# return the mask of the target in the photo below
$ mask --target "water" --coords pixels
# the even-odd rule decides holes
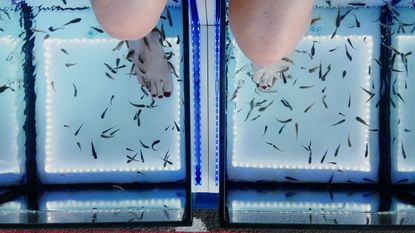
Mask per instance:
[[[252,69],[250,62],[240,51],[230,34],[229,50],[237,58],[228,62],[228,93],[232,96],[238,88],[237,96],[228,105],[229,112],[228,117],[229,126],[228,137],[231,145],[228,149],[228,173],[231,179],[247,181],[263,180],[276,181],[287,181],[286,176],[302,181],[343,183],[350,182],[362,183],[364,177],[376,182],[379,162],[378,139],[379,124],[378,120],[379,104],[380,68],[375,59],[379,60],[381,39],[379,22],[380,8],[365,8],[353,10],[353,14],[345,18],[335,36],[331,38],[335,29],[335,20],[338,10],[334,9],[317,8],[313,12],[313,18],[322,18],[311,26],[309,32],[299,44],[292,58],[295,65],[286,73],[286,84],[282,79],[277,81],[275,90],[270,93],[257,92],[255,83],[251,81]],[[249,114],[251,101],[258,106]],[[248,169],[257,170],[256,177],[249,174]],[[292,108],[284,106],[283,101],[287,101]],[[360,22],[360,27],[356,27],[356,17]],[[311,144],[311,152],[305,149]],[[345,13],[348,9],[342,9],[341,14]]]
[[[0,149],[0,186],[5,188],[0,194],[0,224],[16,224],[23,223],[38,224],[132,222],[168,222],[177,224],[187,218],[187,182],[186,147],[185,98],[186,67],[184,36],[187,31],[183,26],[183,9],[181,1],[170,1],[157,27],[163,27],[166,35],[165,52],[174,54],[168,59],[178,76],[173,75],[174,91],[170,98],[161,100],[152,98],[139,84],[135,76],[130,74],[132,64],[126,58],[128,50],[126,45],[102,32],[88,1],[45,1],[30,0],[22,9],[7,1],[0,3],[0,87],[8,87],[0,93]],[[31,87],[29,83],[34,83],[35,101],[29,103],[26,94]],[[35,147],[26,142],[26,136],[30,139],[35,139],[36,149],[32,155],[29,151]],[[35,115],[28,115],[27,106],[35,106]],[[27,125],[34,125],[36,132],[27,131]],[[30,31],[26,31],[24,26],[31,22]],[[35,160],[26,162],[27,155]],[[168,12],[173,25],[169,25]],[[26,40],[26,33],[30,34],[30,40]],[[30,63],[34,69],[30,73]],[[149,183],[158,184],[157,188]],[[26,166],[31,174],[26,173]]]

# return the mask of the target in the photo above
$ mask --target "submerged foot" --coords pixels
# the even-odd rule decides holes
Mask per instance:
[[[282,78],[283,73],[289,70],[291,65],[287,62],[283,61],[277,63],[265,66],[258,65],[253,63],[254,75],[252,79],[255,84],[256,84],[259,91],[266,92],[271,90],[275,83],[279,78]]]
[[[158,33],[154,31],[143,38],[139,40],[132,41],[128,41],[128,45],[131,55],[132,53],[131,59],[134,63],[135,67],[134,67],[139,83],[147,88],[153,97],[163,98],[164,97],[171,97],[174,87],[173,86],[172,73],[163,49]]]

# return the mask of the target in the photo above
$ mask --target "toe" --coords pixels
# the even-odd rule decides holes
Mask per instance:
[[[174,88],[173,82],[172,79],[172,75],[170,74],[166,76],[164,77],[166,78],[162,79],[163,85],[163,92],[165,93],[163,93],[165,97],[170,97],[173,92]]]
[[[259,70],[257,70],[254,75],[253,80],[257,85],[257,87],[260,83],[260,82],[265,74],[263,70],[261,69]]]
[[[269,88],[273,87],[275,82],[275,78],[274,75],[270,75],[268,79],[267,80],[266,84],[268,88]]]
[[[163,98],[164,94],[162,85],[161,80],[156,80],[155,83],[157,90],[157,94],[158,98]]]
[[[157,91],[156,82],[154,81],[150,81],[151,85],[151,86],[150,90],[152,97],[156,97],[157,95]]]

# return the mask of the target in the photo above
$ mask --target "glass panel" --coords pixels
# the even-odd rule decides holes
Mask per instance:
[[[120,186],[114,186],[114,189],[93,189],[75,190],[77,189],[47,191],[42,194],[40,201],[39,223],[88,223],[111,222],[115,223],[130,222],[178,222],[183,220],[185,203],[185,189],[162,189],[139,190],[135,189],[125,189]]]
[[[1,109],[0,120],[0,186],[9,185],[16,185],[22,181],[25,171],[25,132],[23,127],[25,122],[25,108],[26,110],[23,66],[24,60],[23,45],[26,34],[21,24],[20,11],[8,1],[1,1],[0,6],[0,74],[0,109]]]
[[[173,72],[174,91],[172,97],[161,100],[154,98],[138,84],[131,62],[127,60],[128,50],[126,43],[111,38],[103,32],[91,8],[80,10],[53,10],[35,7],[33,26],[35,33],[35,44],[34,53],[36,69],[37,147],[38,170],[41,181],[47,183],[132,182],[142,181],[149,182],[172,182],[183,180],[185,175],[184,122],[184,92],[183,79],[184,75],[182,7],[176,3],[169,5],[163,13],[163,18],[157,26],[160,31],[165,34],[164,48]]]
[[[378,179],[379,152],[378,133],[380,73],[379,61],[381,40],[379,20],[381,7],[363,8],[334,8],[320,7],[313,10],[313,23],[304,39],[299,43],[292,57],[288,62],[292,63],[290,70],[281,72],[282,78],[277,79],[274,88],[268,92],[260,92],[252,80],[254,73],[250,60],[244,55],[237,45],[230,27],[226,38],[227,60],[226,67],[228,106],[227,116],[228,122],[228,143],[227,170],[229,179],[235,181],[319,182],[334,183],[376,183]],[[338,28],[335,23],[340,14],[344,16]]]
[[[415,8],[396,8],[397,15],[394,17],[392,30],[393,34],[392,39],[392,56],[393,68],[391,78],[391,128],[392,182],[396,184],[403,184],[414,183],[415,175],[415,148],[413,141],[415,138],[415,131],[413,118],[415,111],[415,83],[412,77],[415,72],[415,57],[413,53],[415,49],[414,43],[415,39],[413,17],[415,12]]]
[[[323,224],[332,225],[336,224],[345,225],[368,225],[377,224],[377,220],[375,216],[379,210],[380,195],[376,191],[370,190],[342,190],[318,189],[308,189],[280,188],[276,189],[264,188],[248,189],[250,188],[238,189],[229,189],[228,202],[229,219],[230,223],[261,224]]]

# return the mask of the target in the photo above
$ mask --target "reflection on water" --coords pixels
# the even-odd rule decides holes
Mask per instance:
[[[390,204],[392,196],[376,190],[366,189],[361,187],[336,189],[320,187],[321,188],[299,187],[265,187],[259,186],[254,188],[238,186],[234,185],[228,191],[227,199],[228,204],[227,207],[230,223],[255,224],[313,224],[336,225],[359,225],[363,226],[368,225],[410,225],[415,223],[410,219],[414,212],[414,205],[408,203],[400,199],[394,198]],[[402,220],[403,216],[408,219]]]

